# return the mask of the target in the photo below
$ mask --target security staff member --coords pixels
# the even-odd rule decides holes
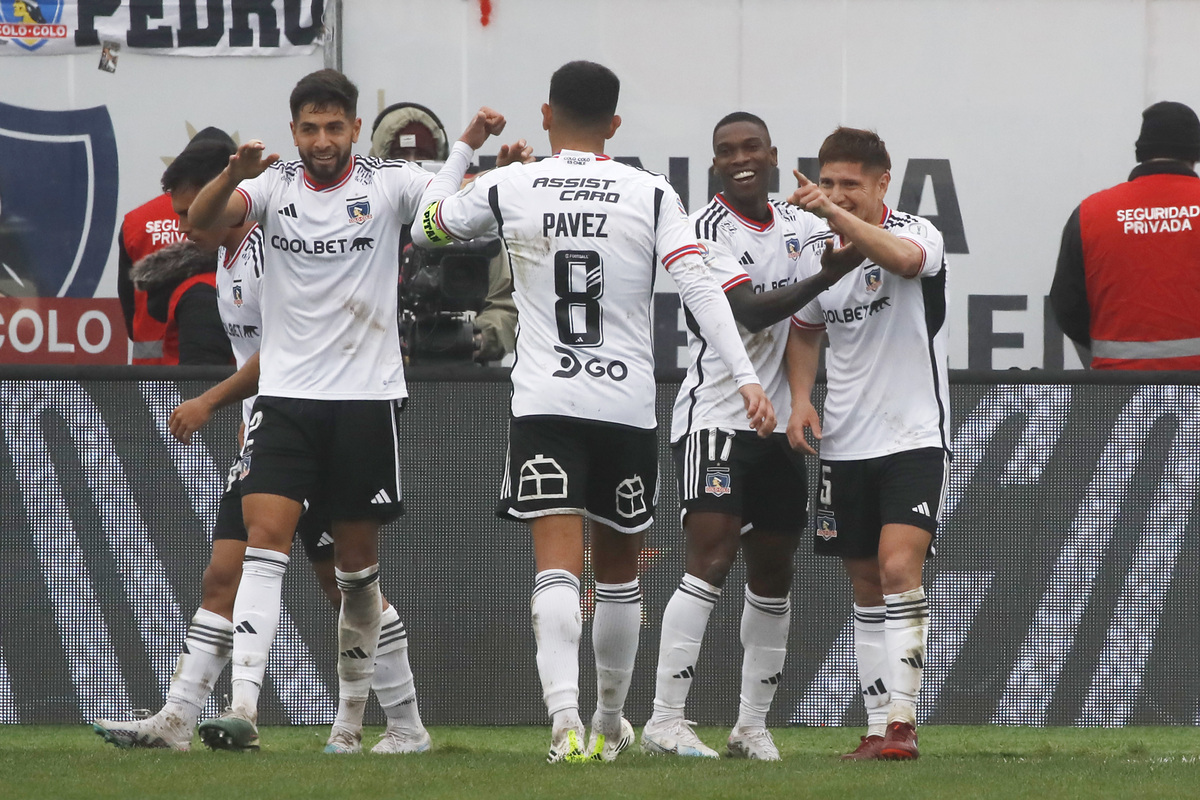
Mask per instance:
[[[1200,370],[1200,238],[1200,180],[1193,168],[1200,159],[1200,121],[1192,108],[1177,102],[1158,102],[1145,110],[1135,152],[1139,163],[1126,182],[1089,196],[1077,207],[1065,226],[1050,298],[1061,329],[1074,341],[1083,361],[1095,369],[1156,370]]]

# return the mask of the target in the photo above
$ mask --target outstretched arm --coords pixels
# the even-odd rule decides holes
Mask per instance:
[[[182,403],[173,410],[168,420],[168,428],[173,437],[185,445],[190,443],[192,434],[205,425],[216,410],[254,395],[257,391],[259,376],[259,354],[255,352],[238,371],[197,397]]]
[[[189,220],[196,228],[205,229],[236,226],[244,222],[248,210],[245,198],[234,192],[240,182],[244,180],[256,177],[281,158],[277,153],[264,156],[265,146],[260,140],[250,140],[239,147],[236,153],[231,156],[225,169],[199,192],[188,211]]]
[[[792,315],[862,263],[863,256],[852,243],[841,248],[836,248],[831,237],[825,241],[825,248],[821,258],[822,269],[816,274],[788,286],[756,294],[749,283],[742,283],[725,292],[735,319],[749,330],[756,333]]]
[[[799,185],[787,201],[826,220],[833,231],[855,245],[861,254],[886,270],[905,278],[913,278],[919,274],[924,262],[925,255],[921,248],[913,242],[893,235],[878,226],[867,222],[834,204],[820,187],[797,170],[793,170]]]

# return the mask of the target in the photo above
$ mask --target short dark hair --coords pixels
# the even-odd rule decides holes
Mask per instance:
[[[222,172],[229,162],[229,157],[237,151],[232,145],[232,139],[228,142],[212,139],[194,140],[171,162],[161,177],[163,191],[172,193],[178,190],[190,188],[201,188]]]
[[[865,167],[877,168],[882,171],[891,169],[891,161],[884,141],[873,131],[840,126],[824,140],[818,155],[818,163],[823,166],[828,163],[839,162],[859,163]]]
[[[301,110],[310,105],[319,111],[335,108],[339,109],[352,119],[357,116],[358,88],[342,73],[333,69],[324,69],[308,74],[298,82],[290,95],[290,108],[293,120],[297,119]]]
[[[615,114],[619,95],[620,81],[610,69],[594,62],[584,61],[574,61],[561,66],[553,75],[550,82],[549,103],[557,113],[566,115],[568,121],[588,125],[595,125],[609,122]]]
[[[762,128],[767,137],[768,143],[770,142],[770,133],[765,121],[756,115],[749,112],[741,111],[737,111],[728,114],[716,123],[713,129],[713,138],[715,142],[717,132],[723,127],[740,122],[746,122],[754,124]]]

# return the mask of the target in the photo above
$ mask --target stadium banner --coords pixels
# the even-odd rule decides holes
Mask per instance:
[[[119,0],[0,0],[0,56],[80,54],[93,51],[100,60],[100,69],[114,72],[122,47],[168,55],[209,56],[280,56],[312,53],[318,47],[322,33],[325,0],[272,0],[250,3],[233,0]]]
[[[0,295],[0,364],[58,364],[121,365],[128,362],[129,345],[120,301],[112,298],[7,298]]]
[[[1101,384],[1107,375],[1062,382],[1066,375],[1034,374],[1035,383],[1017,383],[1018,373],[956,374],[952,388],[954,462],[937,550],[925,573],[933,616],[919,717],[930,723],[1065,725],[1198,724],[1200,609],[1200,385]],[[100,370],[64,373],[0,370],[0,527],[0,723],[73,723],[161,706],[188,621],[200,601],[200,581],[225,470],[233,457],[237,412],[227,408],[187,447],[169,438],[165,419],[175,404],[204,390],[213,380],[170,380],[149,369],[121,381]],[[509,384],[502,380],[459,382],[416,378],[403,422],[406,517],[384,529],[382,587],[407,625],[422,714],[431,724],[541,724],[545,721],[528,608],[533,573],[530,540],[523,526],[493,517],[498,471],[505,454]],[[774,725],[857,725],[865,722],[853,663],[850,589],[836,561],[814,557],[807,533],[797,555],[789,655],[770,721]],[[336,619],[297,548],[284,585],[285,610],[269,663],[260,719],[268,723],[329,723],[336,706]],[[638,724],[649,716],[661,614],[683,571],[673,461],[662,441],[663,492],[643,563],[643,631],[627,715]],[[689,705],[689,717],[705,724],[731,725],[737,714],[741,650],[738,638],[744,572],[731,574],[707,632]],[[591,648],[582,646],[583,710],[595,703]],[[657,403],[664,432],[676,386],[663,383]],[[216,714],[230,688],[226,673],[205,712]],[[585,641],[590,629],[593,583],[584,576]],[[373,703],[368,721],[383,721]]]

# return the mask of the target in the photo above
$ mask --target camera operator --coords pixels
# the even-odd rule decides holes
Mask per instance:
[[[507,252],[499,240],[478,240],[459,246],[451,253],[431,253],[412,249],[407,229],[401,237],[401,305],[405,319],[407,355],[413,359],[454,357],[464,350],[456,344],[464,304],[474,310],[470,358],[481,363],[498,361],[513,350],[515,344],[516,308],[512,296],[512,281]],[[370,155],[378,158],[399,159],[421,162],[424,167],[435,171],[448,155],[448,140],[443,124],[430,109],[415,103],[404,102],[391,105],[379,113],[372,127]],[[487,286],[475,285],[466,291],[475,297],[446,297],[446,274],[442,261],[449,257],[468,269],[472,259],[488,259]],[[531,148],[524,147],[517,153],[502,147],[498,166],[515,160],[532,161]],[[464,181],[464,185],[475,177],[471,173]]]

